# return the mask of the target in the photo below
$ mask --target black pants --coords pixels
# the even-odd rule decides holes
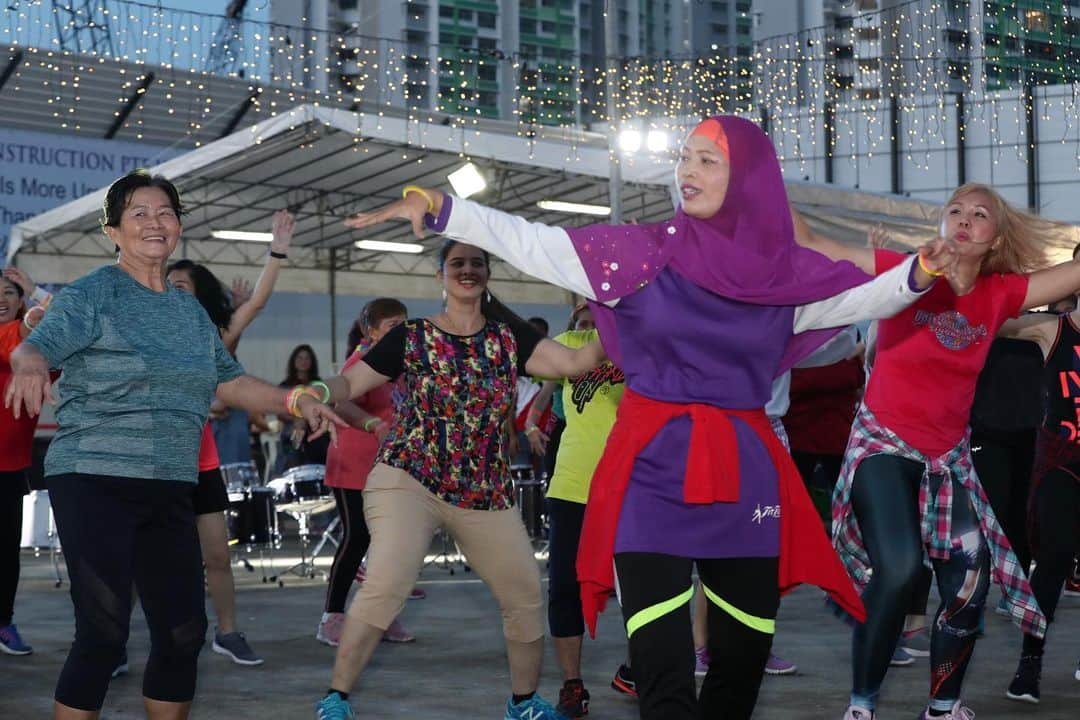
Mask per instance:
[[[202,559],[192,506],[191,483],[71,474],[46,478],[70,580],[75,619],[75,639],[56,685],[55,700],[79,710],[100,710],[112,674],[127,644],[134,581],[150,629],[151,647],[144,675],[143,696],[164,702],[187,702],[194,698],[198,655],[205,641],[206,627]]]
[[[1027,523],[1027,508],[1031,485],[1031,476],[1034,460],[1036,437],[1036,429],[1007,432],[1003,432],[974,428],[971,439],[974,466],[994,512],[1025,573],[1029,571],[1032,558],[1028,540]]]
[[[856,626],[853,639],[853,703],[874,706],[905,619],[926,577],[923,567],[923,546],[919,524],[918,493],[923,464],[883,453],[866,458],[858,465],[852,489],[852,504],[874,572],[862,596],[867,612],[867,622]],[[967,492],[954,481],[952,523],[952,551],[948,560],[936,560],[932,562],[942,602],[932,626],[931,655],[931,700],[944,705],[959,699],[963,678],[975,644],[977,628],[989,587],[989,552]],[[932,478],[930,491],[935,493],[943,478]]]
[[[0,628],[13,622],[14,604],[20,573],[20,548],[22,529],[23,497],[28,491],[27,477],[24,470],[0,472]]]
[[[576,561],[585,512],[586,504],[552,498],[548,498],[549,548],[548,620],[551,635],[558,638],[577,637],[584,635],[584,623],[579,583],[576,572]]]
[[[1032,499],[1037,518],[1036,565],[1030,579],[1033,592],[1048,621],[1052,621],[1060,598],[1063,584],[1073,570],[1075,554],[1080,550],[1080,479],[1076,473],[1080,473],[1080,467],[1072,465],[1069,469],[1056,468],[1047,473],[1038,484],[1036,495]],[[1030,637],[1024,637],[1025,651],[1041,650],[1042,642]]]
[[[332,488],[343,531],[342,539],[336,550],[330,573],[325,606],[325,611],[329,613],[343,613],[349,592],[359,567],[370,546],[371,537],[365,521],[362,491],[342,488]]]
[[[629,636],[630,658],[639,695],[640,716],[646,720],[741,720],[751,718],[773,638],[772,626],[779,604],[777,558],[693,559],[650,553],[620,553],[614,556],[621,604]],[[694,653],[689,606],[692,593],[691,574],[694,564],[708,595],[708,632],[709,670],[702,684],[700,697],[695,700]],[[742,621],[731,610],[745,615]]]

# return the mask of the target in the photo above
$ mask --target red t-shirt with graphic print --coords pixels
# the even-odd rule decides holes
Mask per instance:
[[[864,402],[881,423],[919,451],[933,458],[951,450],[962,438],[968,424],[977,381],[995,335],[1006,320],[1019,314],[1027,292],[1028,277],[1020,274],[996,274],[979,277],[974,289],[966,295],[957,296],[946,282],[940,280],[923,296],[905,310],[879,323],[876,356]],[[901,263],[907,256],[893,251],[877,250],[875,254],[876,273],[880,274]]]

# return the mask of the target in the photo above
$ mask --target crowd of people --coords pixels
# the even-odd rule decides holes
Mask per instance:
[[[394,219],[445,236],[436,260],[444,309],[429,317],[411,317],[401,300],[380,297],[363,307],[340,375],[322,376],[312,347],[297,345],[279,386],[248,376],[234,357],[242,333],[265,306],[289,248],[294,220],[285,210],[275,215],[268,262],[253,290],[226,287],[201,264],[171,260],[182,231],[183,205],[169,180],[135,171],[109,188],[101,226],[117,247],[118,259],[49,296],[13,267],[0,280],[0,377],[6,385],[0,480],[0,649],[13,655],[32,652],[13,622],[21,509],[35,424],[44,402],[55,402],[58,428],[45,460],[44,474],[71,582],[76,634],[55,689],[54,718],[98,717],[111,675],[124,671],[132,602],[139,598],[151,633],[142,695],[150,718],[187,718],[207,628],[204,579],[218,620],[211,648],[241,665],[262,663],[237,626],[222,467],[251,463],[249,427],[282,427],[278,470],[301,464],[323,466],[342,529],[315,638],[337,649],[328,688],[314,706],[317,720],[352,719],[350,694],[382,641],[412,641],[399,620],[436,531],[451,537],[500,607],[510,676],[506,720],[581,718],[589,713],[590,694],[583,681],[585,639],[616,589],[628,648],[611,686],[636,698],[644,719],[751,718],[764,674],[795,671],[771,650],[782,596],[803,583],[820,587],[834,611],[852,623],[852,685],[843,720],[872,720],[889,667],[929,655],[931,679],[921,718],[971,720],[961,693],[993,580],[1002,587],[999,611],[1012,617],[1024,635],[1008,698],[1036,704],[1047,631],[1080,552],[1080,456],[1075,394],[1080,392],[1080,311],[1032,312],[1080,293],[1080,262],[1047,263],[1054,224],[1016,209],[988,185],[958,187],[943,207],[939,232],[913,253],[844,245],[813,231],[789,205],[774,148],[759,127],[722,115],[697,124],[681,146],[675,174],[679,207],[665,223],[561,228],[539,224],[428,188],[408,185],[397,202],[345,221],[359,231]],[[585,299],[555,339],[499,301],[488,288],[493,256]],[[533,546],[516,503],[511,467],[546,478],[549,582],[546,607]],[[537,694],[548,634],[563,678],[558,698],[550,703]],[[1029,385],[1000,387],[1022,361]],[[1022,391],[1027,415],[1001,411]],[[936,577],[941,603],[928,617],[929,588]]]

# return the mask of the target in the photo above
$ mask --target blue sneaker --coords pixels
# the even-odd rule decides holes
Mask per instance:
[[[26,644],[22,639],[15,624],[13,623],[0,628],[0,651],[7,654],[19,656],[28,655],[32,653],[32,647]]]
[[[517,704],[512,704],[512,699],[508,701],[504,720],[569,720],[550,704],[535,694],[534,696]]]
[[[336,692],[331,692],[320,701],[316,706],[316,720],[352,720],[354,716],[352,709],[348,702],[344,699]]]

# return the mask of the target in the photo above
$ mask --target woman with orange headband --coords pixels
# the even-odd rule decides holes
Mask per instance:
[[[490,250],[522,270],[588,298],[607,354],[625,374],[625,389],[607,445],[591,483],[577,563],[585,621],[592,632],[617,576],[643,718],[750,718],[771,644],[779,595],[806,581],[824,588],[841,605],[860,617],[863,608],[827,539],[793,461],[777,439],[764,412],[773,379],[850,322],[892,314],[912,303],[952,259],[944,243],[937,243],[866,285],[869,277],[850,264],[836,263],[796,245],[779,165],[769,138],[750,122],[727,116],[707,119],[684,141],[676,171],[681,206],[670,220],[652,225],[592,226],[563,229],[537,224],[435,191],[407,187],[403,199],[380,210],[355,216],[346,223],[359,229],[394,218],[407,218],[422,237],[424,226]],[[691,574],[695,564],[710,601],[708,616],[711,667],[696,698],[690,618]]]

